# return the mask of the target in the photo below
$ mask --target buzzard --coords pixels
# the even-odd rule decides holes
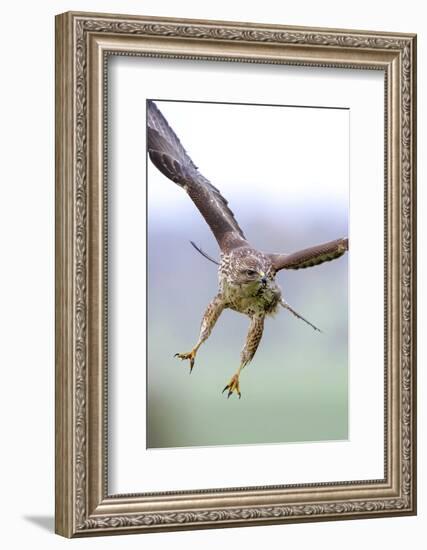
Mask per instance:
[[[196,354],[201,345],[206,341],[223,310],[227,308],[246,315],[250,318],[250,325],[245,344],[241,352],[240,365],[222,392],[228,390],[227,397],[235,393],[241,398],[239,378],[242,370],[254,357],[262,336],[266,316],[272,315],[282,306],[317,330],[320,330],[296,312],[284,299],[275,278],[277,272],[283,269],[297,270],[314,266],[339,258],[348,250],[348,238],[342,238],[288,254],[262,252],[251,246],[237,222],[226,200],[215,186],[201,174],[167,121],[155,103],[149,99],[147,103],[147,148],[150,159],[160,172],[185,190],[200,212],[209,226],[220,247],[220,262],[216,262],[192,243],[202,254],[219,265],[219,286],[218,293],[208,305],[203,317],[198,341],[190,352],[178,353],[174,355],[183,360],[189,360],[190,373],[194,367]]]

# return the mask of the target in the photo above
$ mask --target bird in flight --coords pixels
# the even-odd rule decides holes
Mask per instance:
[[[341,257],[348,249],[348,238],[342,238],[314,246],[288,254],[262,252],[254,248],[247,240],[228,205],[227,201],[213,184],[201,174],[158,107],[152,100],[147,100],[147,147],[149,156],[152,162],[162,174],[184,189],[200,212],[209,226],[220,247],[220,263],[214,260],[192,243],[202,255],[218,264],[219,284],[218,292],[206,308],[201,324],[199,339],[190,352],[178,353],[174,355],[183,360],[189,360],[190,373],[194,366],[197,352],[202,344],[206,341],[223,310],[227,308],[249,316],[250,324],[245,344],[241,352],[239,367],[222,391],[229,397],[235,392],[241,398],[240,383],[241,370],[253,359],[263,334],[265,318],[277,312],[280,305],[316,330],[320,330],[294,310],[284,299],[280,288],[275,279],[277,272],[283,269],[296,270],[315,266]]]

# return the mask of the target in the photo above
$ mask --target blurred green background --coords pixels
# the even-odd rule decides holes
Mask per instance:
[[[249,318],[227,309],[220,317],[210,337],[199,350],[193,372],[189,375],[188,362],[172,357],[177,352],[190,351],[198,337],[200,324],[205,308],[217,291],[217,267],[202,257],[190,246],[189,239],[193,240],[214,257],[218,258],[218,247],[204,220],[184,192],[160,174],[150,163],[148,174],[148,345],[147,448],[338,440],[348,439],[348,256],[307,270],[280,272],[277,277],[285,298],[294,308],[323,331],[319,333],[281,308],[276,316],[266,319],[264,335],[254,359],[243,371],[240,379],[242,395],[240,400],[234,395],[228,399],[221,392],[239,365],[240,351],[245,341]],[[282,187],[280,181],[272,184],[275,190],[266,197],[252,197],[241,189],[242,201],[227,194],[227,183],[212,180],[229,200],[239,222],[253,246],[265,251],[289,252],[348,234],[348,208],[339,201],[319,200],[314,196],[298,200],[298,185],[290,192]],[[166,211],[154,197],[159,189],[170,194]],[[344,174],[344,185],[348,185],[348,175]]]

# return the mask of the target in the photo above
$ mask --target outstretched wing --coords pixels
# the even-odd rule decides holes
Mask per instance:
[[[226,252],[236,247],[246,244],[246,239],[233,214],[228,205],[227,201],[221,194],[219,190],[215,187],[200,173],[180,142],[178,138],[159,109],[153,101],[149,100],[147,104],[147,147],[150,158],[153,163],[164,175],[183,188],[188,194],[210,227],[222,251]]]
[[[340,239],[325,243],[295,252],[291,254],[266,254],[271,260],[276,271],[283,269],[298,269],[316,266],[322,263],[336,259],[342,256],[348,249],[348,238]]]

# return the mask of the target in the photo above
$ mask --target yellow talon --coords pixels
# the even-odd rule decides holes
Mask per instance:
[[[239,384],[239,375],[235,374],[231,379],[230,381],[225,387],[221,393],[225,393],[223,392],[228,389],[227,399],[228,398],[235,392],[238,394],[240,400],[241,394]]]
[[[182,360],[186,360],[186,359],[190,360],[190,375],[194,366],[196,353],[197,350],[195,348],[190,352],[181,353],[177,353],[173,356],[179,358]]]

